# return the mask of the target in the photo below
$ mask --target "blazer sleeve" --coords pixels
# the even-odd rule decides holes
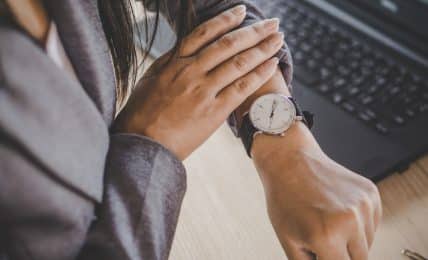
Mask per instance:
[[[185,170],[181,162],[168,150],[154,141],[142,136],[125,134],[116,134],[111,137],[111,143],[106,166],[106,172],[105,189],[103,202],[97,210],[99,218],[92,227],[89,233],[88,239],[79,259],[91,260],[96,259],[111,260],[116,259],[131,260],[148,259],[153,260],[167,259],[169,254],[175,230],[181,204],[186,187]]]
[[[2,137],[0,141],[0,230],[0,257],[5,253],[7,259],[13,260],[28,259],[58,260],[73,259],[133,260],[148,259],[167,259],[171,246],[182,200],[186,186],[185,170],[181,162],[165,148],[146,137],[135,135],[118,134],[111,136],[110,148],[107,156],[103,200],[94,211],[95,201],[50,175],[45,168],[10,139]]]

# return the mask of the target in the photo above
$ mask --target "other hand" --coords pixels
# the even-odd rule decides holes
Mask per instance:
[[[285,137],[276,137],[261,135],[255,138],[253,149],[253,157],[264,185],[267,201],[269,216],[279,239],[290,260],[309,260],[313,259],[326,260],[367,260],[369,249],[373,242],[375,231],[380,221],[382,213],[380,197],[376,186],[369,180],[347,169],[333,161],[323,153],[307,128],[301,123],[297,123],[287,132]]]
[[[176,154],[180,159],[184,159],[208,138],[243,101],[272,77],[277,68],[278,59],[273,57],[284,44],[283,34],[278,32],[278,20],[274,19],[262,21],[244,28],[236,29],[245,18],[245,6],[238,6],[221,14],[197,27],[191,34],[184,39],[177,53],[169,53],[156,62],[148,72],[149,76],[143,78],[119,117],[114,127],[117,131],[141,134],[150,137],[162,144]]]

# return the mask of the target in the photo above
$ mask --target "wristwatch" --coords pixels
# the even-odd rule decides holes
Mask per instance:
[[[283,136],[287,130],[291,127],[294,122],[299,121],[305,123],[308,128],[311,129],[313,124],[313,114],[307,111],[302,111],[298,105],[294,98],[277,93],[270,93],[262,96],[255,100],[248,113],[244,115],[242,124],[239,130],[239,135],[244,145],[248,155],[251,157],[251,149],[254,137],[259,134]]]

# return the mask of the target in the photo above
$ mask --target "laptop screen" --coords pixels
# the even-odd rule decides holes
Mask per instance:
[[[330,2],[362,19],[368,23],[413,49],[418,50],[422,53],[428,53],[427,43],[428,45],[428,0],[327,0]]]

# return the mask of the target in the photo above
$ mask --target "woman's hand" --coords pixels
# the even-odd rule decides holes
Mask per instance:
[[[269,215],[276,233],[290,260],[309,260],[313,259],[328,260],[367,260],[369,249],[372,244],[377,227],[380,222],[382,213],[381,202],[377,188],[371,181],[347,169],[333,161],[324,154],[307,128],[301,122],[289,129],[284,137],[276,137],[260,135],[255,138],[253,149],[253,158],[262,180],[265,190]]]
[[[278,59],[272,57],[283,46],[283,34],[278,32],[278,20],[274,19],[263,21],[241,29],[234,29],[242,23],[245,16],[245,6],[238,6],[225,12],[197,27],[189,36],[185,38],[177,53],[169,54],[155,62],[132,95],[128,103],[120,115],[114,127],[116,131],[141,134],[149,137],[157,141],[175,153],[180,159],[184,159],[206,140],[246,98],[268,81],[277,69]]]

